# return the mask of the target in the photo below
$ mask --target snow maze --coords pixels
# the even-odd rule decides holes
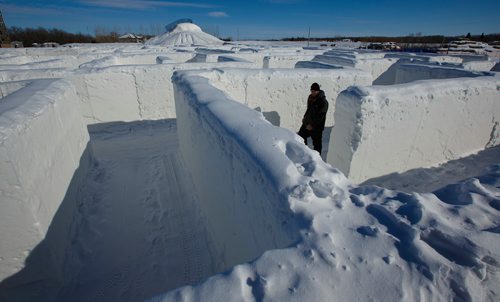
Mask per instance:
[[[263,45],[257,44],[209,48],[124,45],[74,45],[70,48],[5,50],[0,54],[0,243],[0,301],[67,301],[208,300],[291,300],[296,301],[347,300],[426,300],[491,301],[499,298],[500,165],[500,77],[492,69],[496,63],[483,58],[389,53],[350,49],[307,49],[291,45]],[[297,134],[312,82],[319,82],[330,103],[322,157],[302,143]]]

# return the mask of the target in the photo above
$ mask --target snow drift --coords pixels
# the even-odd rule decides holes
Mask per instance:
[[[223,41],[217,38],[202,31],[200,27],[192,23],[180,23],[175,26],[172,30],[160,36],[151,39],[146,42],[146,45],[167,46],[178,46],[201,45],[219,45],[223,44]]]

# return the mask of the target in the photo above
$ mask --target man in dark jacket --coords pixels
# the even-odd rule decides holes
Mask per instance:
[[[324,129],[328,104],[324,91],[320,90],[320,86],[316,83],[311,84],[311,93],[308,98],[307,109],[302,120],[302,125],[298,133],[304,140],[304,142],[307,146],[307,137],[312,137],[314,149],[321,154],[322,146],[322,134]]]

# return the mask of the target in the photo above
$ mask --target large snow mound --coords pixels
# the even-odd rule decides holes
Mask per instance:
[[[151,39],[146,42],[146,45],[167,46],[178,46],[185,45],[183,46],[196,45],[218,45],[223,44],[223,41],[213,36],[202,31],[200,27],[192,23],[179,23],[173,30],[162,35]]]

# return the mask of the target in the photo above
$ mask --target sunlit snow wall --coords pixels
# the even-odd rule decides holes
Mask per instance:
[[[250,64],[242,62],[226,62],[222,63],[186,63],[182,64],[170,63],[151,65],[98,67],[94,68],[88,67],[70,78],[75,85],[80,101],[81,112],[88,124],[117,121],[156,120],[156,119],[175,118],[175,109],[173,87],[170,78],[175,70],[213,68],[217,66],[238,67],[246,67]]]
[[[469,155],[499,143],[500,129],[500,78],[491,76],[425,81],[419,81],[405,84],[385,86],[352,87],[344,91],[339,95],[335,112],[335,126],[332,133],[327,161],[343,172],[353,181],[360,182],[370,178],[409,170],[415,168],[428,167]]]
[[[251,260],[267,250],[290,245],[298,238],[298,225],[293,216],[285,194],[279,189],[279,179],[284,177],[272,169],[273,165],[282,164],[284,159],[280,154],[272,151],[267,154],[266,149],[274,149],[269,140],[272,136],[271,131],[285,131],[266,122],[261,114],[230,99],[220,90],[212,86],[207,78],[199,76],[191,76],[187,73],[175,73],[173,79],[174,84],[180,152],[193,179],[196,191],[200,198],[202,210],[207,218],[207,225],[216,249],[218,267],[226,269],[236,264]],[[293,137],[293,133],[287,132],[288,138]]]

